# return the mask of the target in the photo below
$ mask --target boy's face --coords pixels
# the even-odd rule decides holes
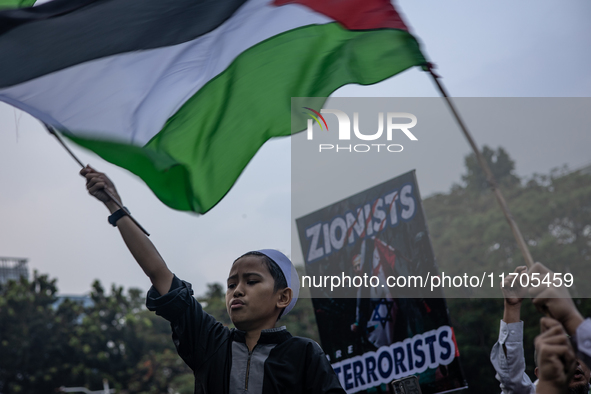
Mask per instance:
[[[226,304],[228,313],[232,321],[237,328],[244,331],[259,329],[273,328],[280,310],[278,307],[281,291],[274,293],[275,282],[268,269],[260,256],[246,256],[239,259],[233,264],[227,281]]]
[[[574,374],[569,384],[570,393],[582,393],[587,394],[588,390],[588,384],[590,383],[591,375],[591,371],[587,365],[581,360],[577,358],[577,366]],[[537,378],[539,369],[537,366],[534,371]]]
[[[588,392],[587,385],[589,382],[591,375],[591,371],[583,361],[577,358],[577,365],[574,376],[573,376],[569,386],[573,391],[579,390],[580,392],[584,393]]]

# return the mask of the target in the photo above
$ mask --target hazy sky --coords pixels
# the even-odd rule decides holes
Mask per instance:
[[[446,87],[454,97],[589,97],[591,93],[591,74],[586,70],[591,61],[591,26],[588,22],[591,12],[591,2],[582,0],[558,3],[553,1],[500,1],[478,2],[465,0],[420,2],[407,0],[398,4],[413,32],[421,41],[426,54],[436,65]],[[0,104],[0,186],[0,256],[28,258],[30,267],[57,279],[61,294],[87,293],[93,280],[147,290],[149,282],[127,251],[116,230],[107,223],[108,210],[87,194],[77,165],[34,119],[4,104]],[[173,271],[179,276],[192,282],[197,293],[203,293],[206,282],[225,282],[230,263],[239,255],[249,250],[272,247],[291,255],[291,163],[290,138],[269,141],[256,156],[226,198],[205,216],[198,216],[171,210],[158,201],[147,187],[134,176],[80,149],[73,147],[82,160],[107,173],[115,182],[126,205],[145,228],[152,233],[151,238]],[[573,169],[589,163],[591,155],[586,156],[589,128],[568,135],[569,144],[561,144],[562,129],[514,139],[482,129],[475,133],[478,144],[503,145],[516,161],[518,174],[524,176],[566,164]],[[413,69],[379,84],[367,87],[347,86],[334,95],[342,97],[434,97],[439,96],[427,74]],[[458,137],[456,158],[439,162],[436,167],[445,167],[448,176],[431,180],[428,172],[419,182],[423,196],[445,190],[460,179],[461,157],[469,152],[468,145]],[[590,100],[579,100],[580,105],[589,106]],[[531,150],[525,152],[531,138]],[[293,252],[295,261],[300,253]]]

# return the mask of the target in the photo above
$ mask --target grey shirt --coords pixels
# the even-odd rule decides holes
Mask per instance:
[[[262,393],[264,370],[264,365],[271,351],[277,344],[271,343],[257,344],[253,349],[251,353],[246,344],[247,343],[234,341],[232,344],[232,362],[229,389],[230,394]],[[286,326],[277,328],[262,330],[261,334],[286,331]]]

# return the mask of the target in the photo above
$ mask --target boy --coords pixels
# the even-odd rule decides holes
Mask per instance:
[[[291,336],[284,327],[275,328],[276,321],[291,310],[295,304],[299,290],[299,280],[294,267],[287,257],[278,251],[269,249],[248,253],[238,258],[232,265],[227,282],[226,305],[228,313],[236,329],[229,330],[205,312],[192,295],[193,291],[190,284],[177,278],[168,268],[152,243],[103,190],[107,189],[115,198],[121,201],[112,182],[104,175],[87,166],[79,172],[86,178],[88,192],[104,203],[111,213],[108,221],[118,227],[126,245],[153,284],[147,295],[147,308],[171,322],[173,340],[179,354],[194,372],[195,380],[195,393],[233,394],[238,393],[344,393],[334,372],[321,349],[314,341]]]

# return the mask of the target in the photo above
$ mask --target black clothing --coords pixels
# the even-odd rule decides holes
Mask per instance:
[[[147,308],[171,322],[173,340],[179,354],[195,374],[195,394],[228,394],[243,393],[264,394],[345,393],[341,386],[337,377],[320,347],[312,340],[292,336],[283,328],[262,331],[260,339],[252,352],[248,352],[245,341],[245,332],[235,329],[230,330],[204,311],[199,303],[192,295],[193,291],[190,284],[179,279],[175,276],[169,293],[162,297],[153,286],[149,291],[147,297]]]

